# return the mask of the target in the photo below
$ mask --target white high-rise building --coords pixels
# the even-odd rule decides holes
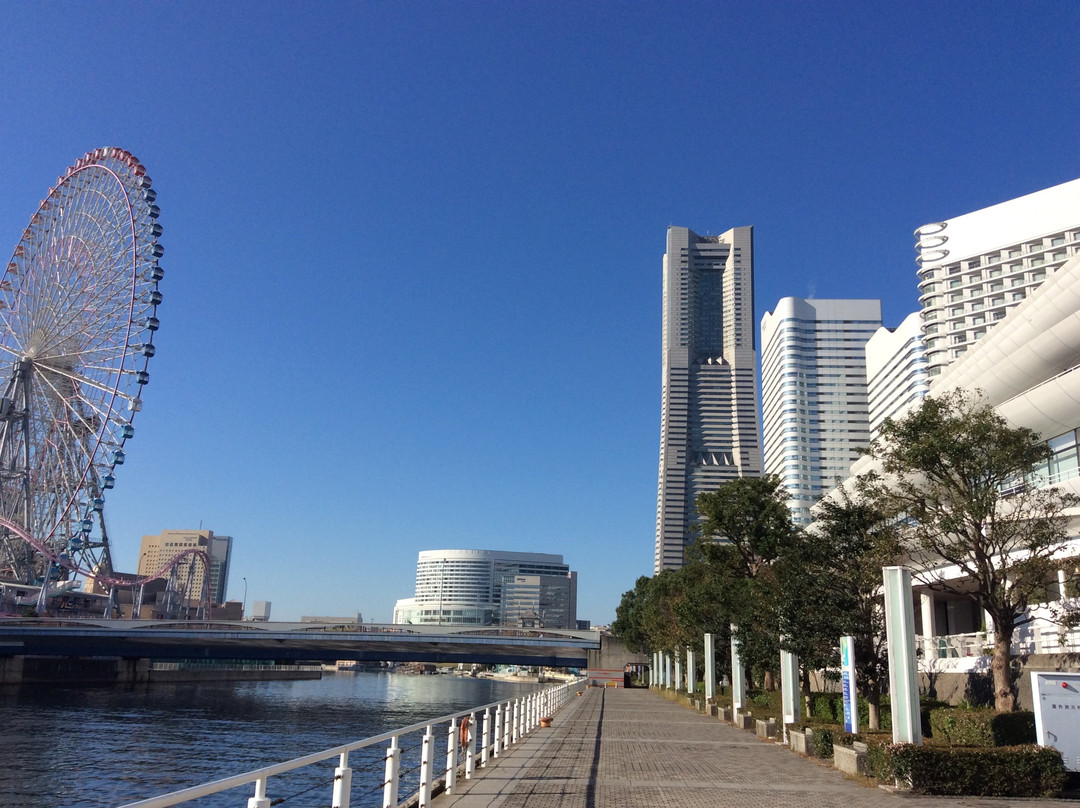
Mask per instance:
[[[532,628],[576,628],[577,573],[564,563],[561,555],[484,550],[450,549],[419,552],[414,597],[397,600],[394,612],[394,624],[507,625]]]
[[[899,416],[924,397],[929,388],[929,379],[920,312],[913,312],[895,329],[881,327],[866,344],[866,367],[868,391],[870,438],[876,437],[881,425],[887,418]]]
[[[1080,183],[1078,179],[951,219],[922,226],[915,231],[920,299],[929,376],[937,377],[949,363],[958,358],[1073,255],[1080,251]]]
[[[684,227],[669,227],[663,264],[662,413],[654,572],[683,566],[685,547],[697,517],[694,502],[698,494],[715,490],[723,483],[742,476],[760,476],[762,468],[757,412],[756,361],[753,316],[753,243],[751,227],[738,227],[718,236],[701,236]]]
[[[881,305],[879,300],[814,300],[786,297],[762,317],[762,396],[765,473],[778,475],[786,489],[792,517],[797,524],[810,524],[810,506],[848,475],[851,464],[858,458],[858,449],[869,444],[869,423],[865,345],[881,326]]]

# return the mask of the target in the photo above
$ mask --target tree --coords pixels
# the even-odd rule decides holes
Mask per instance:
[[[652,650],[650,640],[645,630],[644,615],[647,605],[650,584],[652,579],[646,576],[640,576],[636,582],[634,588],[624,593],[616,610],[616,617],[611,626],[611,633],[623,642],[627,649],[633,652],[647,653]]]
[[[726,610],[727,597],[723,593],[723,580],[705,563],[692,562],[676,570],[666,570],[652,578],[643,576],[638,579],[633,590],[625,592],[616,611],[616,618],[612,625],[612,633],[624,642],[630,650],[647,653],[657,651],[680,653],[688,646],[701,652],[703,645],[703,634],[709,632],[726,637],[731,619]]]
[[[1080,504],[1080,498],[1051,487],[1040,487],[1035,468],[1048,459],[1051,451],[1034,430],[1012,427],[976,394],[959,390],[924,399],[919,407],[898,420],[887,419],[867,452],[880,462],[880,471],[869,472],[858,481],[859,490],[884,511],[899,520],[908,551],[928,558],[931,562],[955,565],[968,581],[938,579],[924,570],[918,577],[932,588],[971,597],[993,620],[994,644],[992,667],[996,707],[1000,710],[1016,709],[1010,673],[1010,648],[1015,628],[1027,621],[1027,606],[1043,599],[1046,580],[1053,574],[1058,553],[1067,536],[1067,509]]]
[[[901,553],[896,524],[871,501],[853,499],[841,488],[831,497],[825,498],[815,506],[815,523],[808,532],[803,554],[802,588],[792,581],[785,586],[785,609],[795,613],[790,617],[782,611],[782,619],[809,621],[810,627],[803,630],[812,638],[817,630],[822,649],[827,645],[831,652],[839,636],[849,635],[854,638],[857,688],[869,704],[869,729],[880,728],[880,700],[888,674],[883,608],[879,600],[882,567],[897,564]],[[839,660],[829,659],[830,666],[835,667]],[[785,628],[785,634],[796,634],[795,630]]]
[[[740,653],[748,668],[763,670],[768,687],[779,658],[779,621],[780,585],[773,564],[787,545],[794,541],[797,534],[788,509],[786,492],[776,474],[758,478],[739,478],[723,484],[717,491],[700,494],[695,503],[702,520],[697,529],[698,538],[689,550],[690,558],[705,562],[724,583],[725,610],[735,624]]]

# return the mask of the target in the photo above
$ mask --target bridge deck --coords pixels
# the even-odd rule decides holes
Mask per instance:
[[[469,781],[459,780],[457,795],[441,795],[433,801],[433,808],[632,808],[727,808],[883,808],[943,808],[986,803],[975,798],[901,797],[845,779],[840,772],[720,721],[668,701],[644,689],[591,688],[556,715],[551,729],[536,729],[527,739]],[[1073,805],[1062,800],[1039,800],[1040,808]],[[994,799],[995,808],[1011,805],[1010,800]],[[1031,800],[1018,800],[1015,805],[1031,805]]]

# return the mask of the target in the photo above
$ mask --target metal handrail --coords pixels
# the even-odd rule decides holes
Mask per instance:
[[[280,763],[150,798],[124,804],[119,808],[166,808],[249,784],[255,784],[255,794],[248,802],[248,808],[268,808],[272,801],[266,797],[268,778],[338,757],[340,761],[332,783],[334,808],[349,808],[352,769],[348,768],[348,753],[390,741],[386,759],[387,778],[384,782],[384,808],[396,808],[399,779],[400,736],[425,731],[419,794],[419,808],[427,808],[436,779],[434,775],[434,726],[448,722],[447,768],[439,779],[451,793],[458,766],[457,754],[459,718],[470,717],[474,731],[470,734],[468,755],[475,763],[475,755],[479,754],[481,767],[485,766],[490,757],[498,757],[509,747],[538,725],[541,717],[550,715],[565,703],[571,688],[577,686],[577,682],[570,682],[510,699],[495,702],[421,722]],[[476,729],[483,732],[480,750],[475,752]],[[466,779],[471,778],[472,766],[466,761]],[[476,718],[479,713],[484,717],[482,728]],[[488,733],[492,724],[495,728],[494,734]]]

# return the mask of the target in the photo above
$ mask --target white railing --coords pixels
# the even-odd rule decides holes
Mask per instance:
[[[923,660],[992,656],[994,640],[992,632],[975,632],[971,633],[915,638]],[[1023,627],[1016,632],[1011,648],[1011,655],[1065,653],[1080,652],[1080,629],[1073,629],[1063,633],[1059,627],[1052,625],[1037,625],[1030,627]]]
[[[333,808],[350,808],[354,796],[371,798],[363,804],[394,808],[407,799],[421,808],[429,807],[433,796],[441,790],[453,794],[459,772],[470,780],[478,764],[482,769],[539,726],[541,719],[552,715],[565,704],[578,683],[566,683],[525,695],[448,715],[252,771],[127,804],[120,808],[165,808],[244,786],[253,787],[254,795],[246,801],[248,808],[268,808],[277,801],[321,788],[330,796]],[[272,790],[285,787],[285,775],[337,758],[337,766],[331,771],[306,772],[302,785],[291,781],[288,786],[302,791],[271,797]],[[369,777],[358,777],[355,783],[349,754],[361,750],[375,751],[388,742],[384,755],[368,755],[363,770]],[[445,766],[438,765],[437,737],[446,737]]]

